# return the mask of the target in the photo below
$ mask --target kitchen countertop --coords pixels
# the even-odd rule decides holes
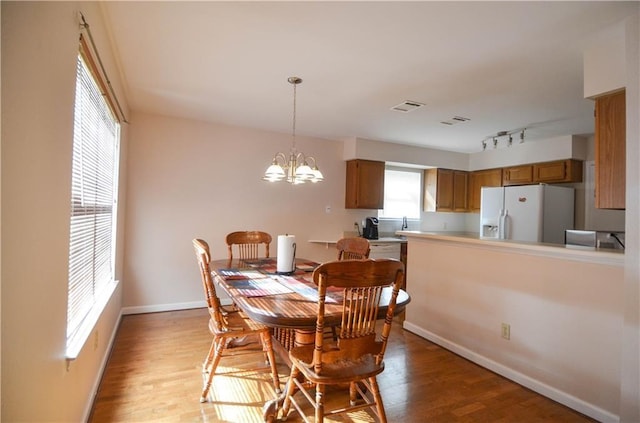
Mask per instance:
[[[406,237],[394,236],[396,237],[381,237],[376,240],[369,240],[370,243],[406,243],[407,241]],[[307,242],[313,243],[332,244],[336,244],[338,240],[324,240],[314,239]]]
[[[591,262],[595,262],[620,266],[624,265],[625,254],[623,250],[576,246],[570,245],[532,242],[522,242],[507,240],[480,238],[479,233],[461,232],[433,232],[411,231],[398,231],[397,235],[406,237],[410,240],[427,240],[439,242],[460,243],[471,244],[479,248],[483,248],[509,251],[513,253],[551,257],[555,258]]]

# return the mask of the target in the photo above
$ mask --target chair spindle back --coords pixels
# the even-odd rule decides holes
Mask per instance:
[[[313,272],[313,280],[318,286],[318,316],[315,337],[315,347],[313,355],[313,366],[316,373],[321,374],[323,363],[334,363],[342,359],[353,360],[368,354],[374,356],[377,363],[382,362],[391,328],[397,297],[404,277],[404,266],[400,261],[392,259],[335,261],[322,264]],[[344,298],[341,323],[339,329],[337,347],[325,350],[323,346],[325,339],[323,335],[326,296],[328,287],[343,288]],[[376,339],[376,322],[381,297],[385,287],[392,287],[391,296],[380,338]]]
[[[226,237],[226,241],[228,248],[228,256],[229,260],[233,259],[234,244],[235,248],[238,253],[238,258],[242,260],[247,259],[255,259],[261,257],[260,254],[261,245],[263,245],[265,253],[264,257],[268,258],[270,255],[270,244],[272,241],[272,236],[266,232],[256,231],[240,231],[229,233]]]
[[[209,312],[217,333],[227,332],[228,328],[222,311],[222,307],[218,296],[217,295],[211,274],[210,267],[210,250],[207,242],[201,239],[193,239],[193,244],[200,269],[204,292]]]
[[[367,239],[359,237],[351,237],[349,238],[343,238],[337,241],[337,245],[338,255],[337,259],[342,260],[365,259],[369,258],[370,250],[370,245]]]

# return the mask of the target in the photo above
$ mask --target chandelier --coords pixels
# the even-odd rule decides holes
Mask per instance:
[[[315,183],[324,180],[323,176],[317,166],[315,158],[297,151],[296,146],[296,87],[303,81],[298,77],[289,77],[287,81],[293,85],[293,113],[292,136],[292,146],[287,157],[284,153],[278,152],[273,158],[272,163],[267,169],[262,179],[266,181],[273,182],[285,181],[294,184],[301,184],[307,182]]]

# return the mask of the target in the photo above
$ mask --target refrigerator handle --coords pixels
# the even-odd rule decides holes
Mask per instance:
[[[500,213],[498,227],[498,238],[501,239],[506,239],[507,232],[507,228],[506,226],[508,222],[508,214],[507,210],[502,209]]]

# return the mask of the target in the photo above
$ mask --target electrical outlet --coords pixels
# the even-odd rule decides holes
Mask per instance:
[[[502,338],[507,339],[505,340],[510,340],[510,325],[506,323],[502,323],[501,328],[501,334]]]
[[[331,207],[330,205],[326,205],[325,208],[325,212],[326,214],[330,214],[331,212]]]

